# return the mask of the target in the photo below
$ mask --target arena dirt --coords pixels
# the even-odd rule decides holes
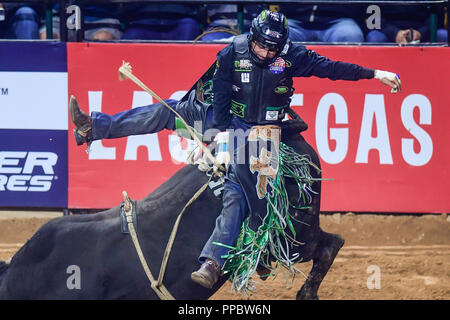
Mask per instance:
[[[326,231],[340,234],[346,239],[346,243],[338,255],[328,274],[325,278],[319,291],[319,298],[324,299],[346,299],[350,300],[363,299],[450,299],[450,226],[450,218],[446,215],[393,215],[337,213],[321,215],[321,226]],[[249,296],[233,293],[228,282],[210,299],[230,300],[247,299],[273,300],[278,299],[294,299],[297,292],[306,279],[299,272],[293,281],[287,281],[283,274],[282,270],[278,270],[278,276],[265,281],[257,280],[256,291]],[[50,218],[23,218],[7,217],[0,220],[0,260],[9,259],[20,247],[43,224]],[[312,266],[311,262],[297,264],[296,267],[307,274]],[[379,282],[375,282],[374,275],[379,270]]]

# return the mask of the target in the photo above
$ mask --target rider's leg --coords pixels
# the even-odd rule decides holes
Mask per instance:
[[[97,112],[92,112],[91,116],[83,112],[80,108],[74,96],[70,98],[70,112],[72,120],[76,127],[74,131],[75,137],[78,145],[85,143],[90,143],[95,140],[117,138],[126,136],[159,132],[164,129],[174,130],[175,126],[175,115],[170,110],[160,103],[135,108],[113,115]],[[176,108],[177,100],[164,100],[171,108]]]
[[[80,108],[74,96],[72,96],[70,102],[70,111],[72,119],[77,128],[74,133],[78,145],[95,140],[117,138],[126,136],[159,132],[164,129],[175,130],[175,114],[170,110],[160,103],[150,105],[136,108],[113,115],[109,115],[101,112],[93,112],[90,116],[84,113]],[[199,102],[196,96],[196,91],[192,90],[186,98],[181,101],[173,100],[164,100],[171,108],[175,109],[180,116],[185,120],[187,124],[198,132],[204,135],[206,138],[215,136],[214,132],[205,135],[206,131],[213,128],[212,106],[205,103]]]
[[[220,270],[223,266],[225,262],[223,256],[228,253],[229,248],[214,243],[218,243],[230,246],[234,246],[241,230],[241,226],[248,212],[248,207],[242,187],[237,182],[231,165],[230,166],[227,179],[224,190],[223,199],[223,209],[216,221],[215,229],[204,247],[200,255],[199,260],[202,264],[199,270],[191,274],[191,279],[195,282],[205,287],[212,288],[219,278]]]
[[[175,116],[173,112],[167,108],[161,103],[157,103],[149,105],[135,108],[112,115],[99,112],[92,112],[93,140],[107,139],[111,139],[134,135],[153,133],[161,131],[164,129],[174,130],[175,126]],[[168,105],[174,108],[178,101],[176,100],[164,100]]]

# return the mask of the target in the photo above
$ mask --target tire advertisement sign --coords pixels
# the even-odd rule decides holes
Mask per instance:
[[[68,191],[67,141],[67,79],[66,46],[61,43],[32,43],[13,42],[9,43],[0,43],[0,207],[67,207]]]

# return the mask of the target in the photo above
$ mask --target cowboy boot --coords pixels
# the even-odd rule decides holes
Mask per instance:
[[[92,118],[81,110],[76,99],[72,94],[69,105],[71,118],[72,122],[76,125],[76,129],[74,129],[74,133],[77,145],[81,145],[85,143],[89,145],[91,144],[93,139],[92,132]]]
[[[218,280],[221,273],[221,268],[219,264],[215,261],[210,259],[206,259],[206,260],[202,265],[199,270],[196,271],[191,274],[191,280],[209,289],[213,287]]]

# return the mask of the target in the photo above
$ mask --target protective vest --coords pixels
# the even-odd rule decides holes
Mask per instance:
[[[253,62],[250,55],[248,41],[246,35],[236,36],[234,42],[235,53],[232,92],[231,113],[249,123],[262,124],[274,123],[284,118],[284,110],[289,106],[294,89],[292,87],[293,82],[291,77],[286,73],[286,62],[281,56],[273,63],[264,67],[259,66]]]

